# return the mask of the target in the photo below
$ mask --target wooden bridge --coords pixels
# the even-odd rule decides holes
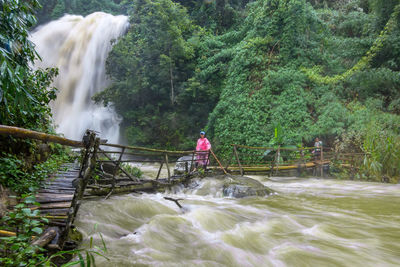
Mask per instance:
[[[82,201],[86,198],[103,196],[107,198],[112,194],[124,193],[138,191],[151,191],[162,190],[173,185],[184,183],[197,174],[194,171],[197,151],[173,151],[115,144],[108,144],[105,140],[101,140],[95,132],[88,130],[81,141],[72,140],[57,136],[14,127],[0,125],[0,135],[11,136],[15,138],[34,139],[44,142],[51,142],[81,149],[81,160],[79,164],[65,163],[57,173],[49,177],[43,182],[36,195],[36,199],[40,204],[40,214],[49,220],[47,229],[39,240],[41,246],[60,249],[69,244],[68,235],[74,229],[73,225]],[[208,152],[209,165],[207,169],[214,172],[235,173],[243,174],[262,172],[274,175],[286,170],[305,170],[310,168],[318,171],[317,175],[324,175],[324,166],[328,166],[332,160],[342,160],[342,165],[345,158],[331,152],[326,148],[322,148],[318,158],[311,156],[313,148],[256,147],[240,145],[232,145],[232,154],[230,159],[223,165],[212,150]],[[155,179],[134,177],[123,165],[127,163],[155,163],[160,165]],[[176,173],[171,170],[171,166],[178,163],[184,167]],[[163,166],[166,171],[166,177],[161,177]],[[349,167],[354,166],[355,160],[351,165],[346,158]]]

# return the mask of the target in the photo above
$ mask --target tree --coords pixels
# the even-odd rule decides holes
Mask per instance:
[[[84,1],[78,0],[38,0],[43,7],[43,8],[37,11],[38,24],[42,24],[59,18],[66,14],[70,14],[81,15],[85,16],[94,12],[101,11],[108,13],[114,14],[118,14],[125,13],[122,5],[119,0],[88,0]]]
[[[320,59],[317,48],[317,44],[320,39],[323,28],[311,6],[304,1],[282,1],[270,0],[268,1],[259,1],[249,4],[248,16],[235,35],[240,37],[233,46],[227,49],[233,54],[227,64],[227,76],[222,88],[220,99],[214,111],[210,114],[208,126],[210,133],[223,153],[229,153],[231,149],[230,144],[235,143],[259,146],[268,143],[273,136],[275,126],[280,123],[285,134],[285,143],[300,143],[303,137],[311,138],[312,116],[308,110],[312,104],[312,97],[307,89],[309,85],[305,75],[298,70],[300,66],[309,64],[313,61]],[[228,41],[230,33],[226,33]],[[221,50],[219,54],[228,52]]]
[[[9,0],[1,2],[0,17],[0,120],[1,124],[17,126],[39,130],[48,131],[50,127],[50,121],[51,113],[48,105],[51,100],[55,99],[56,88],[50,88],[50,84],[53,76],[58,72],[54,69],[32,71],[31,65],[38,56],[34,49],[34,45],[28,38],[28,29],[33,26],[36,22],[34,15],[35,9],[40,7],[38,1],[25,1]]]
[[[98,101],[110,102],[114,103],[117,111],[124,119],[125,132],[129,142],[143,145],[182,146],[182,137],[191,125],[185,123],[188,119],[188,111],[182,111],[181,107],[184,103],[180,102],[180,96],[185,90],[186,84],[194,69],[195,47],[195,41],[192,35],[198,30],[192,23],[185,8],[180,5],[169,0],[140,0],[134,2],[130,7],[132,16],[130,22],[131,26],[128,32],[114,47],[107,61],[107,70],[113,82],[111,86],[95,98]]]

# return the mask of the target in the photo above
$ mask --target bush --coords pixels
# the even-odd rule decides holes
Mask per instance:
[[[136,167],[126,163],[125,164],[121,164],[121,167],[128,173],[134,177],[141,178],[141,177],[143,173],[140,169]]]
[[[363,165],[361,167],[359,175],[361,178],[365,178],[369,180],[397,183],[400,179],[400,136],[399,134],[387,129],[383,129],[376,125],[370,125],[363,140],[363,151],[366,153]]]
[[[0,184],[19,194],[35,191],[43,180],[47,178],[49,174],[56,172],[62,163],[69,160],[69,155],[63,150],[57,154],[53,154],[44,162],[29,166],[31,164],[24,158],[24,154],[20,157],[11,153],[1,152],[0,165]]]
[[[43,249],[31,245],[33,237],[40,235],[43,231],[43,222],[47,222],[46,218],[36,219],[39,214],[39,210],[33,210],[27,206],[30,205],[39,205],[32,196],[24,195],[24,201],[14,207],[14,210],[9,212],[1,218],[0,222],[1,228],[10,231],[15,231],[16,235],[8,237],[1,237],[0,248],[0,265],[5,266],[32,266],[46,259],[43,253]]]

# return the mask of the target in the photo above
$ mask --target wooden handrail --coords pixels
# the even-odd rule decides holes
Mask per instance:
[[[194,152],[193,150],[187,151],[176,151],[164,150],[156,149],[141,147],[131,146],[115,144],[103,143],[100,144],[103,146],[107,146],[112,147],[129,149],[141,151],[154,152],[172,154],[190,154]]]
[[[56,143],[73,147],[84,147],[84,145],[82,141],[71,140],[66,138],[54,135],[44,133],[26,129],[17,127],[10,126],[0,125],[0,134],[3,135],[8,135],[19,138],[26,138],[38,140],[45,142],[49,142]]]
[[[235,144],[231,144],[231,146],[236,146],[238,149],[239,147],[242,148],[254,149],[267,150],[277,150],[277,148],[273,147],[258,147],[243,145]],[[319,147],[310,147],[292,148],[285,148],[280,147],[280,150],[298,151],[303,150],[311,150],[317,148],[321,148]],[[325,148],[329,148],[327,147],[322,147]]]

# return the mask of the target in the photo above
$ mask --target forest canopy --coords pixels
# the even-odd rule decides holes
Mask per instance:
[[[94,11],[102,11],[118,14],[127,14],[130,18],[129,32],[117,42],[107,60],[107,70],[112,83],[109,88],[94,97],[97,102],[106,104],[113,103],[122,118],[122,135],[128,143],[146,146],[176,148],[192,148],[199,131],[204,129],[219,152],[228,152],[231,142],[251,145],[265,145],[273,142],[274,130],[278,124],[282,129],[282,142],[286,144],[311,144],[316,135],[321,137],[328,146],[344,140],[359,140],[357,144],[349,145],[355,150],[362,150],[362,143],[372,125],[377,125],[377,129],[397,135],[400,109],[400,61],[399,0],[342,0],[334,1],[312,0],[229,0],[188,1],[172,0],[103,0],[86,2],[70,0],[40,0],[44,8],[37,14],[40,22],[58,18],[67,12],[84,15]]]
[[[216,0],[193,1],[167,0],[92,0],[88,1],[60,0],[20,1],[3,1],[1,10],[0,115],[1,123],[49,132],[52,131],[50,103],[56,96],[56,89],[51,87],[51,80],[58,71],[54,69],[33,71],[30,65],[38,57],[28,37],[29,31],[38,23],[44,23],[68,13],[84,15],[97,11],[129,15],[130,25],[128,33],[116,42],[107,60],[107,72],[111,82],[108,88],[93,97],[95,101],[106,105],[112,103],[122,119],[122,137],[128,144],[176,149],[192,149],[200,130],[205,130],[216,152],[223,156],[229,153],[233,143],[257,146],[274,145],[312,145],[314,137],[320,137],[326,146],[349,152],[364,152],[371,156],[372,162],[365,162],[371,172],[385,170],[395,173],[400,167],[398,160],[399,155],[400,95],[400,4],[398,0],[342,0],[334,1],[312,0]],[[277,139],[274,134],[278,128],[281,136]]]
[[[114,103],[123,120],[124,136],[129,143],[151,146],[190,148],[199,131],[204,128],[220,152],[228,152],[232,143],[263,145],[272,142],[275,126],[281,125],[283,132],[283,142],[287,144],[311,144],[312,139],[319,136],[330,145],[348,135],[364,136],[372,123],[397,135],[400,109],[399,3],[395,1],[344,0],[340,1],[271,0],[245,1],[197,1],[139,0],[124,3],[130,17],[130,30],[114,47],[107,60],[107,70],[114,84],[94,98],[99,102]],[[341,77],[331,82],[331,77]],[[361,149],[359,144],[353,149]]]

